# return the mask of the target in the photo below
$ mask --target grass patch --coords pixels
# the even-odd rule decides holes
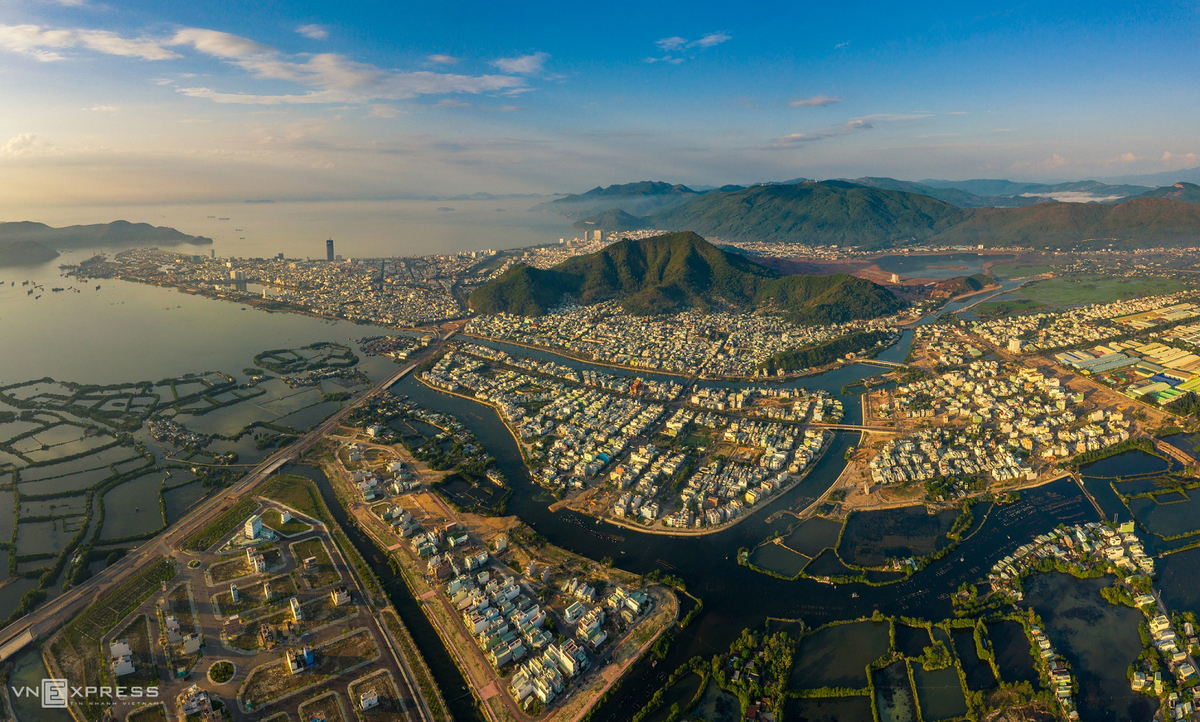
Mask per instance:
[[[978,316],[980,320],[988,320],[1018,315],[1035,313],[1047,310],[1046,306],[1038,302],[1023,298],[1000,301],[994,301],[981,303],[971,308],[970,312]]]
[[[278,502],[306,516],[325,522],[329,521],[314,482],[304,477],[293,475],[282,474],[271,477],[258,491],[259,496]]]
[[[252,669],[238,697],[248,710],[255,710],[279,698],[327,681],[332,678],[379,657],[379,649],[371,634],[364,628],[314,648],[315,660],[314,666],[298,674],[291,674],[286,660],[268,663]]]
[[[168,722],[164,704],[161,702],[139,708],[130,713],[125,719],[129,722]]]
[[[1068,306],[1093,303],[1110,303],[1115,301],[1154,295],[1173,293],[1188,288],[1187,284],[1177,280],[1165,278],[1109,278],[1101,276],[1083,275],[1061,278],[1054,278],[1029,284],[1014,294],[1029,300],[1049,306]]]
[[[992,274],[998,277],[1011,279],[1016,278],[1021,278],[1055,272],[1054,268],[1048,265],[1040,264],[1011,263],[999,263],[995,264],[990,267]]]
[[[89,606],[68,623],[50,645],[50,653],[55,659],[64,676],[86,686],[101,686],[108,675],[107,650],[101,651],[100,640],[125,617],[152,595],[162,584],[175,576],[174,563],[164,558],[148,566]],[[98,698],[81,698],[76,701],[79,709],[85,719],[97,720],[103,717],[107,707],[106,700]]]
[[[239,600],[235,603],[229,590],[216,595],[215,600],[222,616],[226,617],[242,614],[270,602],[286,599],[296,594],[297,590],[296,585],[292,578],[285,574],[273,578],[262,583],[251,583],[239,587]],[[269,585],[271,592],[269,599],[263,585]]]
[[[297,709],[301,720],[323,719],[327,722],[348,722],[340,696],[337,692],[330,691],[303,703]]]
[[[214,584],[219,584],[240,578],[253,573],[253,568],[245,556],[238,556],[237,558],[231,559],[213,564],[208,571]]]
[[[366,722],[399,722],[408,720],[404,714],[405,702],[400,696],[391,674],[386,668],[372,673],[351,683],[348,687],[351,701],[356,704],[358,715]],[[361,710],[361,694],[372,691],[378,696],[378,705],[367,710]]]
[[[133,656],[134,672],[120,677],[119,681],[122,686],[151,686],[159,681],[157,666],[154,661],[151,646],[151,636],[149,628],[149,617],[145,614],[140,614],[135,617],[119,632],[112,637],[111,641],[125,640],[130,646]]]
[[[182,544],[183,550],[198,552],[206,551],[250,517],[259,506],[256,500],[249,498],[243,498],[211,522],[187,537]]]
[[[264,525],[282,534],[291,536],[303,533],[312,530],[312,526],[296,518],[292,518],[285,524],[282,520],[282,515],[280,511],[271,508],[263,513],[262,518]]]
[[[341,576],[334,566],[328,551],[323,541],[319,537],[291,544],[292,550],[297,562],[297,570],[309,588],[314,589],[326,586],[341,581]],[[315,566],[305,567],[305,559],[316,558]]]

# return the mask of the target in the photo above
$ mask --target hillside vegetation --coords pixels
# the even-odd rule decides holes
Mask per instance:
[[[1200,236],[1200,205],[1184,200],[1191,197],[1190,188],[1174,188],[1179,197],[1138,197],[1115,204],[1049,202],[1013,208],[961,208],[920,193],[864,186],[846,180],[755,187],[728,193],[711,192],[676,207],[655,212],[650,218],[653,227],[689,230],[726,239],[830,245],[855,245],[870,250],[921,244],[1007,246],[1065,246],[1100,240],[1118,247],[1193,245]]]
[[[888,290],[868,281],[843,274],[823,276],[783,276],[740,255],[723,252],[693,232],[678,232],[647,239],[619,241],[594,254],[572,258],[546,271],[521,265],[477,289],[469,298],[472,309],[484,313],[506,312],[521,315],[541,315],[568,295],[585,305],[616,299],[628,313],[643,315],[693,308],[702,310],[763,309],[781,312],[797,322],[836,322],[880,316],[897,310],[901,304]]]

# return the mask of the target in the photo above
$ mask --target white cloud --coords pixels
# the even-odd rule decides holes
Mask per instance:
[[[729,34],[722,31],[707,34],[696,40],[690,41],[680,36],[665,37],[655,41],[655,45],[664,55],[645,57],[643,62],[652,63],[660,62],[677,65],[693,57],[699,52],[723,43],[733,38]]]
[[[826,128],[822,130],[805,133],[792,133],[776,139],[773,143],[772,147],[787,147],[801,145],[871,129],[875,128],[878,124],[882,124],[921,119],[931,116],[927,113],[894,114],[880,113],[853,118],[840,125]]]
[[[453,65],[458,63],[459,59],[454,56],[446,54],[432,54],[427,56],[427,61],[432,64],[445,65]]]
[[[540,74],[550,55],[540,52],[492,61],[504,74],[469,75],[428,71],[405,72],[386,69],[333,53],[291,56],[246,37],[203,28],[182,28],[165,40],[125,38],[107,31],[45,28],[35,25],[0,25],[0,48],[45,61],[65,60],[64,50],[83,48],[111,55],[134,57],[150,60],[165,60],[183,57],[171,48],[186,47],[236,66],[257,79],[283,81],[301,86],[301,92],[285,92],[277,94],[232,93],[201,86],[178,88],[179,93],[220,103],[271,105],[319,103],[369,103],[374,101],[407,99],[422,95],[498,93],[512,95],[531,90],[523,75]],[[176,84],[170,77],[160,77],[150,81],[161,86]],[[429,56],[444,65],[452,61],[451,56]],[[190,74],[175,74],[175,78],[195,77]]]
[[[542,52],[535,53],[507,58],[500,58],[492,61],[491,64],[506,73],[527,75],[541,72],[544,68],[545,63],[550,57],[548,53]]]
[[[373,118],[390,119],[398,117],[405,114],[404,111],[391,106],[383,105],[373,105],[367,117]]]
[[[457,99],[448,98],[446,99],[442,99],[430,107],[449,108],[462,108],[471,107],[471,104]]]
[[[841,98],[839,97],[824,95],[813,96],[794,100],[789,103],[789,107],[821,107],[841,102]]]
[[[688,44],[688,48],[697,48],[706,49],[723,43],[731,39],[730,35],[724,32],[715,32],[704,36],[699,39]]]
[[[311,39],[316,40],[326,39],[329,34],[327,27],[317,24],[306,24],[295,29],[297,33]]]
[[[198,28],[185,28],[177,32],[169,44],[174,45],[188,45],[200,52],[223,59],[238,59],[270,54],[275,52],[272,48],[243,37],[223,32]]]
[[[850,42],[846,41],[835,44],[834,49],[843,49],[849,46]]]
[[[181,57],[156,40],[125,38],[109,31],[82,29],[49,29],[36,25],[26,24],[22,25],[0,25],[0,49],[28,56],[40,61],[50,62],[67,59],[61,51],[76,49],[84,49],[115,56],[140,58],[146,60],[167,60]]]
[[[1197,162],[1198,158],[1197,154],[1193,152],[1185,153],[1181,154],[1168,151],[1164,151],[1161,157],[1161,162],[1165,164],[1176,166],[1190,166]]]
[[[120,109],[116,106],[112,105],[96,104],[86,109],[92,112],[116,112]]]
[[[1131,152],[1127,152],[1108,160],[1108,164],[1123,163],[1130,163],[1142,160],[1142,158]]]
[[[0,146],[0,156],[19,156],[26,155],[34,151],[38,146],[42,144],[37,135],[33,133],[22,133],[9,139],[7,142]]]

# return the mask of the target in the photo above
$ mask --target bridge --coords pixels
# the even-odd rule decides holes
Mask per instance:
[[[902,363],[887,361],[871,358],[865,358],[863,359],[854,359],[854,361],[858,363],[896,369],[901,368],[907,368],[906,364]]]
[[[458,332],[452,328],[420,353],[417,359],[392,374],[347,406],[337,411],[301,438],[264,459],[237,482],[206,501],[177,523],[139,546],[135,551],[58,597],[0,630],[0,663],[14,655],[40,635],[54,630],[103,594],[123,582],[157,558],[171,555],[174,549],[191,533],[227,510],[284,465],[300,457],[338,427],[344,418],[359,407],[387,391],[435,353]]]
[[[868,432],[878,432],[897,433],[898,429],[892,427],[848,424],[820,423],[809,423],[809,427],[816,428],[838,430]]]
[[[1182,450],[1158,438],[1154,438],[1153,442],[1157,450],[1168,455],[1178,461],[1186,467],[1193,467],[1200,464],[1194,457]]]

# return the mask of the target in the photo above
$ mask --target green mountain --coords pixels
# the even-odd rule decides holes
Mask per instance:
[[[569,294],[584,305],[617,299],[627,312],[644,315],[694,308],[703,310],[758,309],[778,311],[799,322],[835,322],[880,316],[897,310],[901,304],[889,291],[871,282],[844,274],[821,276],[783,276],[740,255],[722,251],[690,231],[637,240],[621,240],[594,254],[574,257],[546,271],[521,265],[475,290],[469,298],[471,309],[483,313],[505,312],[522,315],[541,315]]]
[[[34,241],[0,241],[0,267],[39,265],[55,259],[60,255],[57,251],[42,244]]]
[[[210,238],[188,235],[170,227],[158,227],[143,223],[131,223],[122,219],[106,224],[78,225],[59,228],[54,228],[44,224],[30,221],[0,223],[0,244],[20,241],[35,242],[56,250],[67,250],[83,248],[167,244],[190,244],[201,245],[213,243]]]
[[[930,243],[954,245],[1022,245],[1039,247],[1075,245],[1086,242],[1111,244],[1115,247],[1133,247],[1149,245],[1176,246],[1193,246],[1200,235],[1200,205],[1163,198],[1142,198],[1111,205],[1088,203],[1046,203],[1018,209],[987,208],[974,209],[960,222],[929,238]]]
[[[886,190],[893,190],[926,195],[961,208],[992,207],[1020,207],[1048,201],[1047,199],[1035,196],[1013,195],[982,196],[952,187],[940,188],[909,181],[903,181],[886,177],[863,177],[850,180],[854,184]]]
[[[940,189],[955,189],[983,197],[1006,197],[1028,195],[1041,196],[1051,198],[1056,194],[1065,193],[1085,193],[1100,197],[1118,196],[1123,197],[1131,196],[1147,190],[1147,186],[1120,184],[1112,184],[1091,180],[1066,182],[1054,184],[1023,182],[1017,182],[1001,179],[978,179],[962,181],[952,181],[927,179],[919,182],[920,185]]]
[[[921,194],[867,187],[846,181],[814,181],[783,185],[758,186],[729,193],[708,193],[680,206],[652,214],[651,222],[655,227],[691,230],[732,240],[753,240],[804,243],[815,245],[857,245],[866,248],[890,247],[927,239],[963,220],[967,213],[952,205]]]
[[[614,208],[575,222],[572,226],[577,229],[588,230],[623,231],[641,230],[649,227],[647,220],[642,217],[632,215],[618,208]]]
[[[1145,198],[1161,198],[1190,203],[1200,203],[1200,185],[1186,182],[1177,182],[1172,185],[1157,188],[1123,199],[1119,203]]]
[[[573,194],[534,206],[531,210],[552,212],[571,217],[585,217],[610,209],[619,209],[634,215],[642,215],[652,211],[681,204],[701,194],[687,186],[659,181],[641,181],[595,188],[581,194]]]

